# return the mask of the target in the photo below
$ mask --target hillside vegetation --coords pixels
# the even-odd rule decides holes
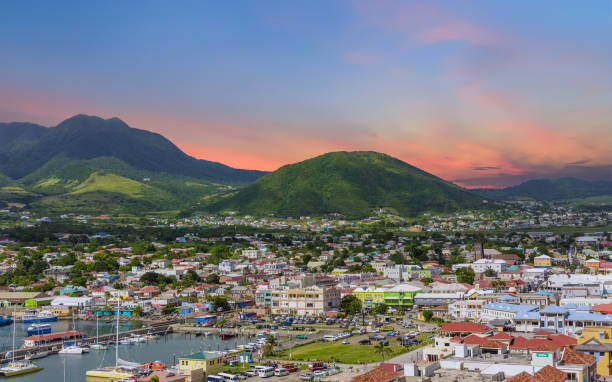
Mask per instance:
[[[207,208],[211,211],[237,211],[243,214],[263,215],[272,214],[283,216],[320,215],[334,212],[353,217],[367,216],[376,208],[388,208],[402,215],[410,216],[427,211],[451,211],[482,206],[481,197],[399,160],[384,154],[373,152],[333,152],[294,164],[284,166],[242,189],[222,199],[210,202]]]

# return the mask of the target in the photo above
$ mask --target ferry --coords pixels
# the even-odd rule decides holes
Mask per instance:
[[[0,326],[4,326],[9,325],[12,323],[13,323],[13,319],[9,316],[4,316],[0,315]]]
[[[28,335],[39,334],[46,334],[51,333],[51,324],[31,324],[27,329],[27,333]]]
[[[52,312],[44,310],[38,313],[36,311],[28,310],[24,312],[21,318],[23,323],[29,323],[48,322],[57,321],[58,317],[53,314]]]

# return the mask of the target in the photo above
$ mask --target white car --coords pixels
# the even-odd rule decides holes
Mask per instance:
[[[314,375],[318,377],[322,377],[327,376],[327,371],[325,370],[316,370],[318,371],[314,371]]]
[[[284,376],[289,375],[289,371],[287,369],[283,368],[278,368],[274,371],[274,375],[277,376]]]

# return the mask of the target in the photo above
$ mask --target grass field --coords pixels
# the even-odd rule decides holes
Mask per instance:
[[[298,346],[277,352],[272,358],[296,361],[304,361],[317,360],[327,362],[334,362],[349,364],[380,362],[382,359],[380,354],[375,352],[375,345],[360,345],[355,343],[347,344],[343,344],[339,341],[333,342],[315,342]],[[389,337],[389,346],[390,352],[385,355],[385,359],[389,359],[433,342],[429,337],[429,333],[422,333],[417,337],[422,341],[421,344],[406,347],[399,345],[395,337]]]

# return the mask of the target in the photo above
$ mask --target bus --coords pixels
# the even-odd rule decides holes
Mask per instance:
[[[224,382],[224,378],[220,376],[216,375],[208,375],[207,380],[207,382]]]
[[[257,369],[258,375],[259,377],[264,378],[270,377],[274,376],[274,368],[272,367],[258,367]]]
[[[223,378],[225,382],[238,382],[239,380],[238,376],[233,374],[225,373],[221,372],[216,375]]]

